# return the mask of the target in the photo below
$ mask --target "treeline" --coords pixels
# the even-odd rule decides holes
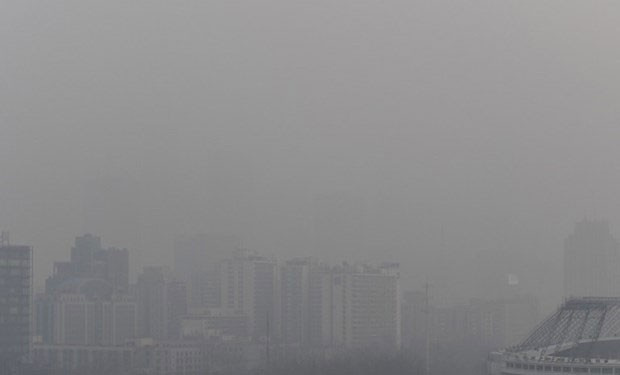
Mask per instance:
[[[382,354],[367,352],[339,356],[334,358],[317,360],[309,359],[301,361],[292,361],[277,363],[264,368],[253,370],[248,374],[255,375],[348,375],[412,375],[424,373],[423,363],[402,354]],[[232,373],[226,374],[221,375],[242,375]]]
[[[294,361],[276,360],[269,364],[260,366],[251,370],[211,369],[180,374],[169,373],[165,375],[302,375],[425,375],[425,364],[421,354],[415,355],[411,353],[385,353],[368,351],[340,354],[329,359],[309,358]],[[484,353],[475,347],[459,346],[438,347],[434,346],[432,351],[431,374],[446,375],[457,373],[467,375],[477,375],[485,373]],[[69,371],[56,369],[32,368],[23,371],[7,372],[1,374],[30,375],[150,375],[149,370],[117,371],[101,366],[96,368]]]

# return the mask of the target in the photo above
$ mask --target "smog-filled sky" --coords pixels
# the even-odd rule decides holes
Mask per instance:
[[[0,228],[11,231],[11,241],[35,246],[36,280],[39,285],[52,270],[52,262],[67,258],[74,237],[88,231],[101,236],[105,245],[130,248],[134,271],[142,265],[171,264],[174,236],[197,233],[237,235],[245,247],[284,258],[311,254],[327,261],[401,261],[404,290],[419,287],[427,277],[435,286],[435,293],[468,298],[503,281],[501,274],[517,274],[526,290],[547,298],[549,306],[560,302],[563,239],[570,233],[575,222],[585,217],[610,219],[613,233],[620,234],[620,71],[620,4],[614,1],[369,1],[365,0],[317,1],[45,1],[5,0],[0,5]]]

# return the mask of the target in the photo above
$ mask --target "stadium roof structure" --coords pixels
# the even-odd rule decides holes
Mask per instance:
[[[526,339],[519,345],[491,352],[487,361],[488,373],[492,375],[539,375],[579,373],[586,374],[607,374],[620,375],[620,298],[594,297],[584,297],[567,299],[558,310],[538,325]]]
[[[590,297],[569,299],[553,314],[542,322],[521,344],[511,349],[510,351],[518,351],[537,350],[554,347],[567,355],[571,352],[559,348],[565,348],[568,343],[574,345],[586,342],[591,349],[596,348],[596,341],[609,341],[614,338],[620,341],[620,298]]]

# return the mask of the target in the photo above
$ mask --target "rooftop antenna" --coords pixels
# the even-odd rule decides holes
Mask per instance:
[[[428,281],[428,276],[425,283],[425,342],[426,340],[425,347],[425,375],[430,375],[430,315],[430,301],[429,303],[430,296],[429,289],[430,285]]]

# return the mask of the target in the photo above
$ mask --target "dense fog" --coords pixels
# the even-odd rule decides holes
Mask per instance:
[[[130,293],[139,301],[140,278],[185,283],[188,310],[223,301],[223,262],[274,262],[274,295],[281,294],[283,265],[297,258],[312,257],[307,266],[346,272],[398,263],[399,320],[407,318],[413,356],[391,353],[394,366],[423,372],[427,338],[450,358],[485,358],[488,346],[466,357],[467,335],[453,342],[420,332],[434,316],[484,310],[482,302],[522,298],[534,312],[512,328],[520,339],[567,298],[566,270],[581,271],[566,265],[567,240],[580,224],[598,226],[599,239],[585,240],[583,247],[618,250],[614,238],[620,237],[620,171],[618,160],[620,81],[620,4],[613,1],[370,1],[364,0],[318,1],[150,1],[4,0],[0,5],[0,227],[10,233],[10,244],[32,246],[33,294],[50,293],[49,277],[59,272],[73,277],[118,280],[111,270],[124,262],[123,248],[128,250],[128,279],[109,293]],[[275,347],[284,325],[268,312],[247,323],[267,322],[267,335]],[[615,295],[615,276],[608,292],[574,286],[581,293]],[[76,237],[86,238],[89,260],[81,261]],[[54,286],[65,285],[69,277],[57,276]],[[201,257],[200,249],[219,254]],[[332,366],[344,366],[334,356]]]

